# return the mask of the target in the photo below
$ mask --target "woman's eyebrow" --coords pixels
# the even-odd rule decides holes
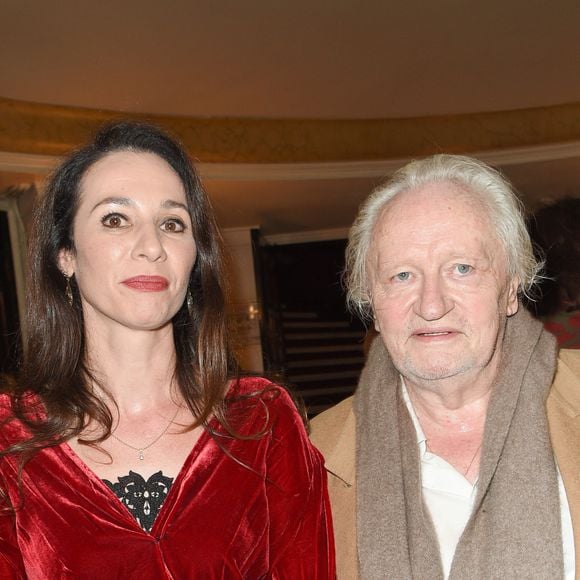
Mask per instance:
[[[125,206],[130,206],[135,204],[131,199],[124,197],[120,197],[110,196],[112,197],[107,197],[100,201],[92,208],[91,213],[100,206],[103,205],[113,204]]]
[[[178,202],[174,200],[168,199],[163,202],[161,207],[164,209],[172,209],[179,208],[185,210],[187,213],[189,210],[187,206],[187,205],[181,202]]]
[[[96,203],[94,207],[91,209],[91,213],[100,206],[112,204],[124,206],[131,206],[136,204],[132,199],[125,197],[109,196]],[[184,203],[169,199],[164,201],[160,206],[164,209],[182,209],[187,212],[189,211],[187,205]]]

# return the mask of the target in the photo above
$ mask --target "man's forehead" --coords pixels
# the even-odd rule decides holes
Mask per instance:
[[[369,263],[373,266],[377,266],[377,261],[394,260],[410,255],[416,258],[436,252],[438,257],[450,259],[467,255],[473,259],[478,258],[495,261],[504,259],[505,253],[487,208],[480,198],[458,188],[452,184],[436,184],[416,190],[412,190],[402,193],[383,207],[374,228],[369,255]]]
[[[457,214],[461,214],[461,219],[468,219],[477,224],[483,229],[490,227],[490,234],[495,234],[489,209],[478,194],[450,182],[434,182],[421,187],[403,191],[386,203],[381,209],[378,214],[373,233],[384,233],[398,224],[403,228],[416,223],[422,225],[428,224],[431,216],[443,217],[447,214],[452,217]]]

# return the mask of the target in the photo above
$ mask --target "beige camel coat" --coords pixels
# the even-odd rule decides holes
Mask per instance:
[[[356,421],[351,397],[315,418],[312,423],[312,440],[324,455],[328,475],[335,534],[337,561],[337,575],[339,580],[357,580],[356,513],[356,463],[355,459],[356,441]],[[576,577],[580,579],[580,350],[562,350],[559,357],[556,376],[547,403],[547,411],[555,456],[564,482],[572,516],[576,558]]]

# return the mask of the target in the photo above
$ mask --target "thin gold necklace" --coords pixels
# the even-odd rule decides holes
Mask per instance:
[[[117,436],[112,432],[110,436],[123,445],[134,450],[138,452],[139,460],[143,461],[145,458],[144,452],[150,448],[162,438],[167,432],[175,420],[181,407],[177,406],[176,412],[159,435],[151,442],[147,445],[138,447],[130,444],[124,441]]]

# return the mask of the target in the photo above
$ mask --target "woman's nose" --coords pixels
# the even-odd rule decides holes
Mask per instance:
[[[162,239],[162,233],[155,225],[149,225],[151,226],[142,227],[137,234],[133,251],[133,257],[138,258],[144,258],[149,261],[153,262],[166,259],[166,254]]]

